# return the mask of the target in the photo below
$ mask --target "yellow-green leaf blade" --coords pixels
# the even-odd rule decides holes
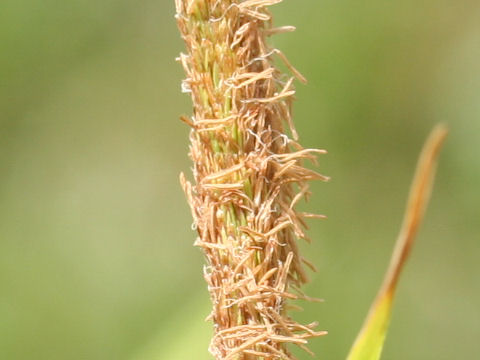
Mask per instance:
[[[447,134],[446,128],[440,125],[434,129],[425,144],[417,164],[415,175],[411,188],[403,223],[400,233],[397,239],[394,251],[382,285],[373,303],[362,327],[346,360],[376,360],[380,359],[391,316],[393,300],[399,277],[412,247],[420,223],[421,223],[430,194],[439,152]]]
[[[388,328],[392,306],[393,298],[393,294],[390,293],[379,299],[372,308],[373,312],[368,316],[369,320],[365,327],[362,330],[361,336],[358,337],[348,357],[348,360],[378,360],[380,357]]]

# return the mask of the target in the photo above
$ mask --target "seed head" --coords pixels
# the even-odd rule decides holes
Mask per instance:
[[[287,300],[310,299],[299,290],[308,279],[303,265],[314,267],[298,253],[297,239],[307,239],[305,218],[319,216],[296,211],[295,207],[300,199],[309,195],[308,180],[328,180],[325,176],[304,167],[302,163],[306,158],[315,162],[317,154],[324,154],[324,150],[302,148],[292,122],[292,103],[294,92],[294,78],[305,81],[302,75],[290,65],[282,52],[269,46],[266,41],[268,36],[294,29],[290,27],[274,28],[267,7],[282,0],[176,0],[178,26],[188,51],[178,57],[187,75],[181,86],[183,91],[191,94],[193,105],[193,117],[181,119],[191,127],[190,140],[190,156],[193,161],[194,184],[189,183],[181,173],[181,182],[189,202],[198,236],[195,245],[202,248],[206,256],[204,275],[214,308],[209,318],[213,321],[215,333],[209,349],[217,360],[294,359],[286,345],[295,344],[309,351],[305,346],[307,339],[326,334],[314,330],[316,324],[300,325],[287,315]],[[294,76],[281,73],[274,65],[274,59],[284,62]]]

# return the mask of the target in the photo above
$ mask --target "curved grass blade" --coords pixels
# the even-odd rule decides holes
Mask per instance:
[[[437,125],[430,135],[423,148],[417,164],[415,175],[412,184],[401,230],[398,236],[393,254],[383,282],[360,331],[346,360],[376,360],[380,359],[381,354],[391,315],[392,305],[399,276],[411,250],[418,229],[421,222],[430,196],[439,152],[448,132],[444,125]]]

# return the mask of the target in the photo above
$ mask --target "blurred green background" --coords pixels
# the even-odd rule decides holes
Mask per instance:
[[[188,129],[177,118],[192,111],[189,97],[179,92],[183,71],[174,59],[183,48],[174,22],[174,0],[66,0],[1,0],[0,5],[0,359],[97,360],[210,359],[207,349],[212,325],[203,321],[209,311],[209,299],[202,277],[203,256],[193,245],[190,213],[177,179],[181,170],[189,173]],[[303,145],[329,149],[329,155],[321,157],[320,171],[333,177],[329,184],[313,184],[314,197],[304,208],[329,215],[329,221],[311,223],[312,245],[302,244],[302,249],[319,269],[306,289],[309,295],[326,299],[324,304],[304,304],[305,311],[294,316],[303,321],[317,320],[330,334],[311,343],[318,359],[344,359],[379,285],[399,227],[410,181],[421,143],[436,122],[446,122],[452,130],[443,152],[431,204],[416,247],[401,283],[383,359],[475,359],[480,355],[480,218],[480,3],[476,0],[380,1],[289,0],[273,8],[277,25],[297,25],[297,32],[274,37],[273,41],[309,79],[309,85],[299,85],[294,116]]]

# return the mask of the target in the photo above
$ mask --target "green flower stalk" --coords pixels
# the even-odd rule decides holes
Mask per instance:
[[[214,324],[214,334],[209,350],[217,360],[282,359],[295,359],[286,346],[293,343],[309,351],[305,345],[310,338],[323,335],[327,332],[314,330],[316,323],[304,325],[297,323],[288,316],[289,300],[310,299],[299,289],[308,279],[303,265],[315,268],[298,253],[297,239],[307,239],[305,218],[323,216],[295,211],[295,207],[300,200],[309,195],[308,180],[328,180],[324,176],[302,166],[303,159],[316,160],[316,155],[326,153],[322,150],[301,148],[292,121],[293,82],[295,77],[305,80],[289,63],[280,51],[269,47],[265,38],[274,34],[293,30],[293,27],[274,28],[267,7],[282,0],[176,0],[178,26],[188,51],[178,57],[187,74],[181,88],[192,95],[193,117],[181,119],[191,126],[191,140],[190,155],[193,162],[194,184],[189,183],[181,173],[181,182],[189,202],[198,236],[195,244],[203,249],[207,262],[204,273],[213,306],[210,318]],[[283,60],[294,76],[281,73],[274,65],[274,58]]]

